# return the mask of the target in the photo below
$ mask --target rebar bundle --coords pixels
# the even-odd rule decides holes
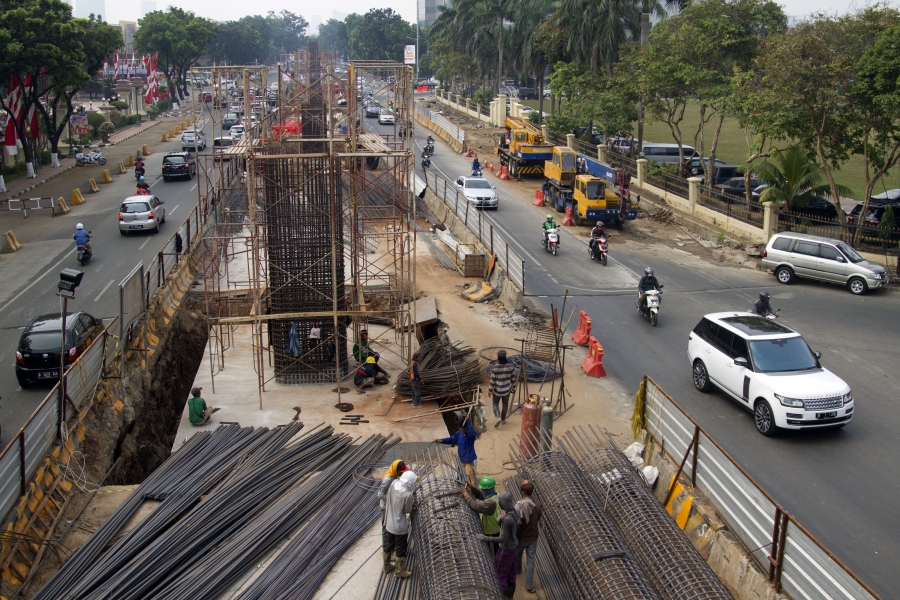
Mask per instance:
[[[535,496],[544,504],[540,526],[558,563],[564,565],[570,575],[569,582],[574,598],[582,600],[611,599],[621,600],[660,599],[647,575],[603,511],[602,503],[594,494],[580,469],[569,456],[554,450],[543,452],[526,461],[514,448],[513,460],[520,478],[532,480],[535,486]]]
[[[433,463],[433,470],[417,483],[411,525],[411,534],[414,539],[417,557],[416,568],[420,573],[421,596],[429,600],[499,600],[503,598],[488,545],[476,539],[476,535],[482,533],[482,526],[477,514],[469,508],[460,493],[466,477],[454,451],[428,449],[416,458],[419,463]]]
[[[581,427],[569,431],[555,440],[566,454],[570,456],[587,476],[587,480],[597,497],[601,499],[604,510],[638,560],[652,579],[662,599],[695,600],[731,600],[732,596],[657,499],[641,475],[636,471],[605,430]]]
[[[421,391],[422,396],[442,398],[462,395],[475,389],[483,377],[479,359],[466,357],[474,353],[474,349],[457,342],[444,341],[439,337],[432,337],[420,345],[419,372],[422,378]],[[400,395],[411,395],[410,377],[398,377],[396,388]]]
[[[561,375],[561,371],[557,365],[538,360],[528,358],[524,358],[519,353],[508,356],[508,362],[513,364],[517,374],[523,361],[525,368],[525,376],[527,381],[540,383],[553,380]],[[499,363],[494,359],[485,369],[485,373],[490,376],[492,367]]]

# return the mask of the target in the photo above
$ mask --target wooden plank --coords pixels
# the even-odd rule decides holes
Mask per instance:
[[[288,319],[321,318],[334,317],[335,311],[313,311],[311,312],[298,312],[252,316],[234,317],[230,317],[218,319],[218,323],[227,324],[251,323],[258,320],[262,321]],[[372,317],[375,316],[396,316],[399,311],[338,311],[336,316]]]

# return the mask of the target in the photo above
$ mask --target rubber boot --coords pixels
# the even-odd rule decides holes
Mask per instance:
[[[383,559],[384,563],[383,568],[383,573],[388,574],[393,570],[395,566],[391,559],[391,552],[383,551]]]
[[[411,572],[407,571],[406,570],[407,557],[397,557],[395,575],[398,578],[408,578],[411,576]]]

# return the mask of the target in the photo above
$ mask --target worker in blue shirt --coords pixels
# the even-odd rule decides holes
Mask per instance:
[[[472,423],[467,412],[464,417],[462,426],[450,437],[434,439],[434,443],[453,445],[457,445],[459,459],[465,470],[468,481],[474,486],[476,481],[475,474],[475,469],[477,458],[474,446],[475,440],[479,437]]]

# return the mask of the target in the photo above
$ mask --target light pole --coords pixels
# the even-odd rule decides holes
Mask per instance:
[[[419,24],[420,20],[419,9],[419,0],[416,0],[416,53],[415,72],[414,76],[416,85],[418,83],[419,75]]]
[[[67,302],[69,298],[74,298],[76,289],[80,284],[85,272],[65,267],[60,273],[60,279],[58,283],[58,295],[60,299],[61,338],[60,357],[58,410],[57,427],[58,436],[61,441],[63,437],[62,427],[65,420],[65,404],[67,397],[65,375],[65,364],[67,352],[66,335]]]

